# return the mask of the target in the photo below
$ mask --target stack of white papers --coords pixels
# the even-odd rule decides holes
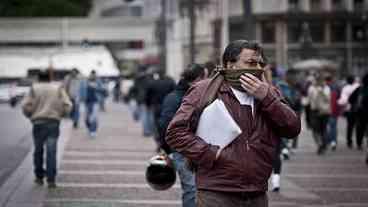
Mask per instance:
[[[205,108],[200,117],[196,133],[197,137],[198,136],[208,143],[210,144],[219,146],[221,150],[222,149],[232,142],[238,135],[243,132],[231,116],[222,101],[217,99]]]

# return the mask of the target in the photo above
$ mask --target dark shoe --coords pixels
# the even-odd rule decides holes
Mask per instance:
[[[347,147],[350,149],[352,149],[352,143],[347,143]]]
[[[363,151],[363,147],[360,145],[361,146],[357,146],[357,148],[359,151]]]
[[[53,189],[57,187],[56,183],[54,182],[48,182],[48,187],[49,189]]]
[[[37,185],[42,186],[44,183],[43,178],[36,178],[34,181]]]
[[[321,146],[319,148],[318,146],[317,154],[319,155],[323,155],[325,152],[325,147]]]
[[[279,192],[280,191],[280,187],[276,187],[272,189],[272,192]]]
[[[73,124],[73,128],[76,129],[78,129],[78,123],[74,122]]]

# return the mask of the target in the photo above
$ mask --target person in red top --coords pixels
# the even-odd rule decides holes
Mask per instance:
[[[337,147],[337,135],[338,137],[337,130],[337,124],[338,116],[340,116],[341,112],[341,108],[338,104],[338,100],[340,96],[340,91],[332,75],[328,75],[325,79],[327,84],[330,88],[331,92],[330,107],[331,105],[331,114],[330,114],[327,126],[327,132],[328,142],[331,148],[331,150],[335,151]]]
[[[223,67],[229,71],[230,77],[223,74],[224,78],[217,92],[217,98],[223,102],[228,112],[242,131],[231,143],[220,151],[218,146],[207,143],[200,137],[195,135],[196,126],[193,125],[196,113],[198,109],[200,100],[211,80],[207,79],[194,84],[187,92],[178,111],[170,123],[166,133],[166,140],[168,145],[183,155],[197,166],[195,174],[197,189],[196,201],[198,207],[213,207],[222,206],[231,207],[235,206],[264,207],[268,206],[268,200],[266,192],[268,188],[268,180],[272,171],[272,165],[276,146],[280,141],[280,137],[293,138],[299,134],[301,129],[301,121],[297,115],[283,100],[278,90],[267,82],[264,76],[260,79],[248,73],[241,75],[239,79],[234,80],[232,73],[238,71],[232,69],[262,68],[265,62],[265,58],[262,49],[258,44],[244,40],[236,40],[227,46],[222,57]]]

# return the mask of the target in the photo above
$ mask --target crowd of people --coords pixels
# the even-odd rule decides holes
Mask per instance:
[[[325,155],[328,150],[337,151],[342,145],[338,139],[338,117],[344,117],[347,123],[346,138],[346,146],[350,149],[364,150],[364,137],[367,132],[368,114],[368,74],[360,80],[352,75],[343,80],[339,80],[335,72],[326,68],[310,72],[307,78],[299,79],[300,72],[294,69],[284,70],[267,61],[260,44],[243,40],[237,40],[229,44],[223,53],[221,70],[215,70],[215,64],[211,62],[203,64],[190,64],[183,71],[177,83],[163,71],[155,67],[150,67],[138,70],[131,86],[126,92],[121,91],[122,80],[118,78],[112,92],[114,101],[119,103],[121,99],[129,106],[134,120],[142,124],[142,136],[153,137],[157,146],[156,152],[166,154],[171,160],[179,176],[182,188],[182,202],[184,207],[199,206],[236,206],[240,203],[248,202],[249,206],[268,206],[267,193],[268,179],[271,178],[272,191],[279,192],[283,160],[288,160],[298,147],[298,138],[301,128],[301,117],[305,116],[305,122],[316,144],[316,153],[320,156]],[[63,117],[70,116],[75,129],[80,128],[80,107],[84,102],[85,110],[85,123],[89,137],[96,138],[98,130],[98,112],[106,110],[104,102],[109,92],[106,86],[93,70],[87,79],[80,74],[77,69],[73,69],[61,85],[51,83],[49,71],[39,73],[39,83],[33,85],[29,93],[23,100],[23,112],[33,123],[35,179],[36,184],[43,185],[45,176],[50,188],[56,187],[55,178],[56,174],[56,148],[60,122]],[[224,148],[206,142],[195,133],[203,111],[215,101],[220,101],[240,131]],[[43,168],[43,145],[47,145],[47,169]],[[263,70],[265,74],[259,77],[246,72],[250,70]],[[368,151],[366,161],[368,166]]]

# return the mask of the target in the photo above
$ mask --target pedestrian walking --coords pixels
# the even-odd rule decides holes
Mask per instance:
[[[175,114],[180,105],[184,95],[191,85],[200,80],[206,78],[207,73],[204,67],[198,64],[191,64],[182,74],[180,79],[174,91],[168,94],[165,98],[163,102],[160,116],[158,120],[158,129],[160,141],[160,146],[169,156],[172,160],[175,168],[179,175],[182,191],[182,201],[183,207],[195,207],[195,195],[196,191],[195,182],[195,178],[193,172],[189,170],[185,162],[185,158],[182,154],[171,149],[167,144],[165,140],[165,134],[168,126]]]
[[[101,82],[98,78],[95,70],[92,70],[88,79],[85,85],[85,104],[86,112],[85,110],[86,116],[85,121],[89,134],[90,138],[94,138],[97,136],[98,122],[98,116],[99,98],[103,95],[105,90]]]
[[[346,85],[342,87],[340,98],[339,96],[338,103],[341,108],[342,108],[343,114],[346,119],[347,124],[346,137],[346,141],[347,147],[351,149],[353,146],[352,138],[354,129],[355,127],[356,120],[356,116],[354,111],[350,103],[349,104],[349,99],[352,93],[358,88],[360,84],[356,81],[354,76],[348,76],[346,80]]]
[[[340,96],[340,89],[336,82],[335,77],[334,78],[331,74],[326,77],[326,82],[329,87],[331,92],[330,101],[331,112],[327,125],[327,139],[328,143],[331,148],[332,151],[335,151],[337,147],[338,141],[337,136],[338,138],[338,129],[337,131],[338,117],[339,117],[341,112],[341,108],[338,104],[338,100]]]
[[[267,82],[264,76],[259,78],[246,72],[250,69],[263,70],[265,59],[262,49],[258,44],[244,40],[237,40],[229,44],[225,49],[222,60],[224,70],[214,76],[214,78],[201,81],[191,87],[184,98],[180,107],[169,125],[166,136],[166,140],[169,146],[189,159],[197,166],[195,171],[197,191],[196,199],[197,205],[201,207],[231,206],[253,206],[264,207],[268,206],[268,200],[266,192],[268,187],[268,180],[272,171],[272,163],[276,146],[280,141],[280,137],[293,138],[299,134],[301,125],[299,118],[293,110],[283,102],[278,90]],[[223,103],[226,109],[223,113],[228,114],[237,126],[231,125],[221,119],[215,119],[221,114],[212,114],[215,118],[208,121],[220,122],[223,127],[216,129],[224,133],[224,139],[229,138],[224,128],[240,128],[241,132],[225,147],[221,148],[217,145],[207,143],[204,138],[196,135],[196,129],[201,111],[203,98],[211,98],[213,91],[216,98],[214,103]]]
[[[357,149],[359,150],[363,150],[363,139],[365,135],[367,130],[368,118],[368,109],[367,104],[368,106],[368,73],[363,76],[362,83],[362,85],[355,90],[351,95],[349,99],[349,104],[350,102],[356,121],[356,139]]]
[[[41,71],[38,76],[39,83],[33,85],[30,91],[23,100],[22,106],[24,114],[30,119],[33,125],[33,130],[32,130],[34,145],[34,151],[33,158],[35,178],[35,184],[43,185],[45,176],[47,179],[48,187],[52,188],[56,187],[57,163],[57,143],[59,135],[59,127],[62,117],[70,113],[72,106],[72,104],[65,90],[62,86],[50,82],[50,71]],[[46,146],[46,171],[44,168],[44,146]]]
[[[81,95],[81,79],[80,74],[78,69],[74,68],[69,75],[67,75],[64,81],[64,86],[73,106],[72,109],[70,116],[73,122],[73,128],[75,128],[75,129],[79,127],[80,107]]]
[[[331,114],[331,91],[325,81],[324,74],[318,73],[316,78],[316,82],[309,87],[308,92],[308,97],[310,104],[313,137],[316,143],[317,147],[317,154],[320,155],[324,154],[326,150],[328,142],[327,131],[327,126],[329,118]]]
[[[296,71],[292,69],[289,69],[284,76],[279,79],[275,81],[275,85],[280,91],[285,101],[289,106],[290,108],[294,110],[296,114],[300,117],[301,112],[302,108],[301,101],[301,95],[297,89],[296,76],[295,78]],[[290,148],[289,145],[288,139],[282,138],[281,139],[276,148],[274,160],[273,165],[273,173],[271,179],[272,191],[277,192],[280,190],[281,184],[282,161],[281,156],[286,160],[290,160],[290,154],[291,148],[296,149],[297,145],[298,137],[294,137]]]
[[[146,96],[145,103],[149,112],[152,112],[153,117],[154,131],[154,139],[158,147],[157,150],[159,150],[160,143],[159,139],[160,141],[158,130],[159,126],[158,125],[158,120],[160,116],[161,112],[161,107],[164,99],[166,95],[173,91],[175,88],[175,81],[170,77],[166,76],[163,72],[164,71],[154,71],[153,78],[148,83],[146,89]]]

